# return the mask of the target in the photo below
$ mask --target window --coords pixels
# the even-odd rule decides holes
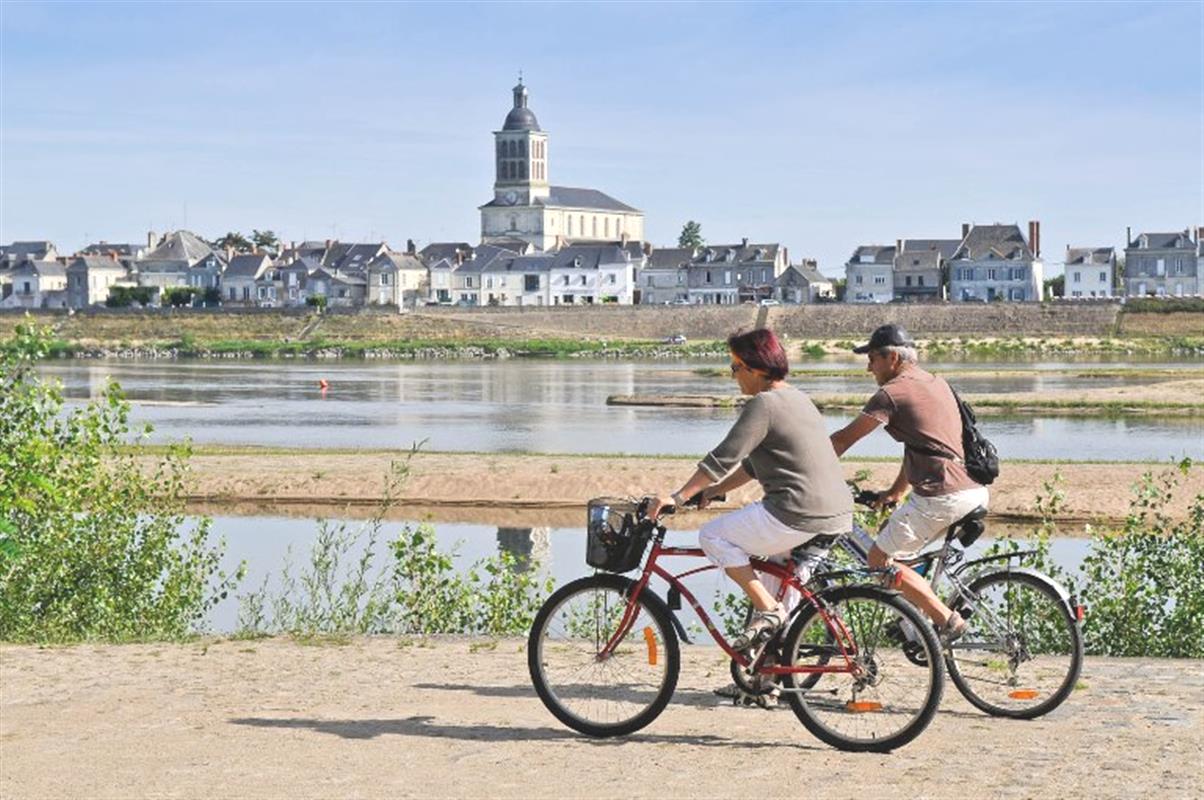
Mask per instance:
[[[234,301],[232,300],[236,300],[236,291],[235,287],[230,287],[228,293],[228,299]]]
[[[1157,258],[1155,265],[1155,274],[1160,276],[1165,274],[1165,258]]]
[[[530,292],[539,290],[540,279],[538,275],[524,275],[524,291]]]
[[[862,285],[863,283],[863,275],[859,274],[855,276],[855,285]]]
[[[1081,274],[1078,270],[1073,273],[1073,283],[1081,283]]]
[[[565,286],[569,285],[570,281],[570,276],[566,275],[563,276],[563,282]]]
[[[924,276],[923,275],[919,275],[917,281],[918,279],[918,286],[922,287],[925,286],[924,280]]]
[[[987,268],[987,280],[995,280],[997,272],[995,268]]]
[[[1102,284],[1107,282],[1107,271],[1100,271],[1099,276],[1099,280]]]
[[[608,284],[615,284],[617,281],[617,277],[615,273],[610,273],[608,276]]]
[[[604,218],[604,237],[609,238],[610,234],[610,222],[609,218]]]
[[[597,217],[593,215],[592,220],[592,236],[597,239],[598,232],[597,221]]]
[[[908,288],[912,286],[912,276],[908,275],[905,279],[905,284]]]
[[[243,300],[249,300],[250,287],[243,286]]]
[[[390,283],[390,277],[388,273],[380,273],[380,286],[388,286]]]
[[[732,282],[732,272],[729,270],[724,270],[724,284],[730,286]]]
[[[492,289],[494,284],[493,285],[493,280],[492,276],[490,276],[486,278],[486,288],[488,288]]]
[[[473,278],[470,276],[465,276],[465,288],[473,288]]]
[[[878,275],[874,277],[874,281],[875,285],[886,285],[886,276],[882,275]]]
[[[705,273],[705,284],[710,285],[711,283],[711,271],[707,270]]]
[[[568,215],[567,220],[567,235],[571,237],[573,234],[573,221],[571,215]]]

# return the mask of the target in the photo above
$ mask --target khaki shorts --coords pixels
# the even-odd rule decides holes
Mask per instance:
[[[891,557],[907,558],[916,554],[925,546],[941,536],[949,526],[979,506],[986,507],[989,501],[989,493],[987,487],[978,487],[948,494],[928,497],[912,493],[904,504],[894,511],[876,539],[876,546]]]

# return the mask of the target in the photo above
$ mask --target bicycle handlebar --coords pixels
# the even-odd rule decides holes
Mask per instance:
[[[685,508],[697,507],[702,500],[703,492],[701,491],[691,497],[682,504]],[[637,508],[638,517],[641,519],[646,518],[649,501],[650,498],[644,497],[640,502]],[[666,516],[676,513],[677,505],[668,505],[661,508],[659,516]],[[708,498],[710,502],[723,502],[727,499],[725,493]]]

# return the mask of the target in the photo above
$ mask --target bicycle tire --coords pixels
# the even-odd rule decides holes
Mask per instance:
[[[860,677],[842,673],[824,673],[811,688],[801,684],[800,673],[785,674],[783,692],[795,714],[811,734],[837,749],[855,752],[888,752],[911,742],[930,724],[938,708],[944,687],[944,671],[938,639],[926,618],[897,593],[870,586],[837,587],[820,595],[818,601],[848,629],[862,670]],[[803,609],[787,633],[783,655],[788,665],[800,665],[800,647],[815,650],[801,641],[804,636],[830,630],[815,606]],[[930,660],[919,666],[904,658],[899,643],[885,632],[887,624],[900,616],[915,626]],[[831,722],[845,718],[853,726],[856,719],[892,719],[904,715],[903,725],[886,733],[857,736],[835,728]],[[877,690],[890,675],[917,685],[912,705]],[[879,607],[877,611],[851,608],[853,602]],[[844,655],[834,654],[827,657],[831,662],[842,662]],[[846,681],[851,684],[848,690],[841,687]]]
[[[648,683],[639,691],[600,676],[596,685],[571,690],[550,673],[551,650],[562,650],[562,659],[574,663],[564,674],[584,680],[594,673],[610,672],[612,677],[630,680],[643,674],[628,673],[618,677],[614,664],[620,656],[634,655],[616,648],[613,658],[599,662],[593,656],[609,639],[612,632],[603,628],[622,616],[618,603],[625,606],[635,582],[619,575],[599,574],[570,582],[552,594],[536,614],[528,640],[528,666],[533,685],[546,708],[566,726],[592,737],[610,737],[630,734],[648,725],[664,710],[675,690],[680,668],[680,650],[669,610],[658,597],[646,589],[637,600],[641,611],[623,642],[627,644],[632,636],[646,639],[626,645],[646,648],[645,660],[654,667],[660,649],[664,654],[663,669],[658,677],[655,670],[648,670]],[[572,693],[582,694],[595,688],[599,697],[584,703],[600,715],[605,708],[632,708],[632,713],[607,721],[593,718],[570,702]],[[574,622],[571,603],[576,600],[584,601],[587,617]],[[598,597],[612,597],[613,604],[599,606]],[[641,669],[637,659],[630,659],[630,669]],[[548,639],[558,629],[564,639]]]
[[[996,684],[989,676],[982,678],[970,674],[973,646],[985,636],[980,610],[970,614],[968,632],[954,644],[946,659],[949,676],[958,690],[973,706],[990,715],[1018,719],[1032,719],[1048,713],[1063,703],[1073,690],[1081,672],[1084,648],[1082,633],[1073,612],[1051,584],[1034,575],[1020,572],[998,571],[977,577],[967,587],[973,598],[959,598],[958,604],[983,602],[994,585],[1023,586],[1033,593],[1029,596],[1044,603],[1035,622],[1046,625],[1047,629],[1037,633],[1045,636],[1047,641],[1054,636],[1063,652],[1060,659],[1045,660],[1053,688],[1047,692],[1032,688],[1018,688],[1006,693],[1006,705],[988,699],[979,689],[986,686],[1020,686],[1023,681],[1015,674],[1016,664],[1009,658],[1008,667],[1013,673],[1006,678],[1004,684]],[[1028,643],[1023,638],[1014,644],[1022,650],[1027,650]],[[1037,680],[1029,680],[1024,686],[1038,686]],[[1012,647],[1012,641],[1005,640],[1003,647]],[[1040,701],[1033,705],[1023,702],[1030,699]],[[1056,664],[1065,659],[1065,668]],[[959,660],[958,653],[967,654]]]

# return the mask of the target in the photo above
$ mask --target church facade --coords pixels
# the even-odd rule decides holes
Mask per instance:
[[[494,132],[495,168],[494,198],[481,207],[481,243],[513,248],[523,242],[543,252],[556,251],[572,243],[611,241],[638,241],[644,238],[643,212],[597,190],[559,186],[549,184],[548,132],[542,130],[528,104],[528,92],[521,80],[513,90],[513,105],[500,130]]]

